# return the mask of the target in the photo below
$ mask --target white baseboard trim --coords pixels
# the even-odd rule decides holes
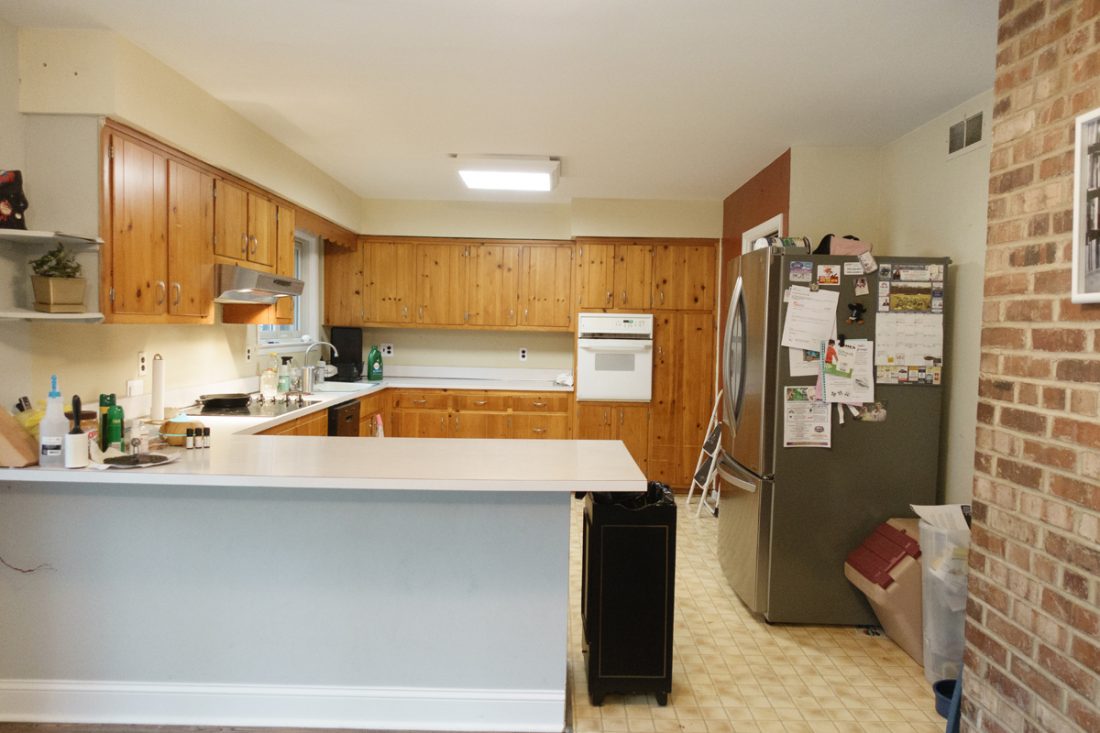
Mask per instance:
[[[565,689],[531,690],[312,686],[120,682],[0,679],[0,720],[12,722],[226,726],[397,729],[412,730],[529,731],[533,733],[559,733],[564,729]]]

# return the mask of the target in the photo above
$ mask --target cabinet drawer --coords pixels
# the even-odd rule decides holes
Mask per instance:
[[[453,406],[456,411],[482,411],[505,412],[510,409],[512,400],[510,396],[486,394],[454,394],[453,399]]]
[[[513,397],[513,409],[517,412],[530,412],[565,413],[568,409],[569,396],[565,394],[548,395],[544,394],[532,394],[528,395]]]
[[[397,409],[416,409],[447,410],[450,406],[450,395],[443,393],[421,392],[399,392],[392,397],[392,408]]]
[[[569,431],[568,418],[566,414],[513,414],[513,437],[519,439],[567,439]]]

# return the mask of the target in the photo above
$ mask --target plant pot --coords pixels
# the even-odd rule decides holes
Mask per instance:
[[[35,309],[40,312],[59,313],[81,313],[85,311],[84,300],[86,285],[86,278],[64,278],[32,275],[31,279],[35,298]]]

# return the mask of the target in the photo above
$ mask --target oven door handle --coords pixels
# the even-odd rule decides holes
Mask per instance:
[[[642,342],[627,344],[610,344],[605,341],[597,344],[590,344],[580,343],[578,347],[586,351],[599,352],[630,352],[637,353],[647,351],[651,351],[653,347],[651,342]]]

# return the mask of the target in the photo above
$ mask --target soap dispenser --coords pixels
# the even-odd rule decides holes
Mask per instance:
[[[283,356],[278,371],[278,381],[277,390],[279,394],[284,394],[290,391],[291,380],[290,373],[290,364],[292,360],[292,356]]]

